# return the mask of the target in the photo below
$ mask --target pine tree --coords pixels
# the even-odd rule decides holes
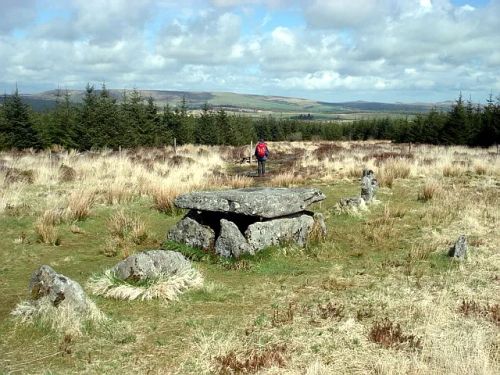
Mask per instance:
[[[469,135],[466,110],[464,106],[461,93],[459,97],[453,106],[449,114],[448,119],[445,124],[442,130],[441,139],[444,144],[449,145],[462,145],[466,144]]]
[[[50,123],[48,131],[49,139],[49,143],[60,145],[66,148],[76,148],[78,147],[76,135],[77,121],[77,115],[76,110],[71,101],[70,95],[67,90],[61,100],[61,94],[58,89],[56,107],[52,112],[50,118]]]
[[[97,128],[98,126],[96,118],[96,114],[97,96],[94,89],[94,86],[88,83],[85,90],[85,95],[83,99],[83,103],[81,107],[77,126],[75,130],[76,137],[79,141],[79,148],[85,150],[89,150],[96,142],[98,132]]]
[[[96,99],[95,108],[95,121],[96,121],[94,146],[101,148],[104,147],[108,147],[116,149],[121,145],[123,134],[117,106],[115,97],[114,99],[104,83],[103,82],[101,90]]]
[[[6,97],[3,106],[4,120],[3,129],[5,147],[13,147],[21,149],[28,148],[40,149],[42,145],[39,135],[34,127],[34,123],[30,111],[30,107],[22,102],[22,100],[16,87],[14,94],[9,97]]]

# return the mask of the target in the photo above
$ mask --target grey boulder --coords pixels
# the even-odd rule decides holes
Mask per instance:
[[[301,215],[301,216],[290,218],[284,218],[261,222],[257,222],[249,226],[245,232],[245,236],[249,244],[255,252],[269,246],[282,244],[283,243],[294,242],[303,247],[307,241],[310,231],[314,223],[313,217],[306,215]]]
[[[54,307],[59,307],[61,304],[70,306],[77,311],[85,312],[89,308],[87,297],[79,283],[61,274],[56,273],[49,265],[43,265],[32,274],[29,284],[32,300],[36,301],[46,297]]]
[[[459,258],[465,258],[467,255],[468,249],[468,245],[467,240],[465,235],[460,235],[459,237],[453,246],[449,249],[448,254],[450,257]]]
[[[226,257],[232,257],[238,258],[244,253],[248,253],[253,254],[253,250],[237,226],[237,225],[230,221],[221,218],[220,223],[221,227],[220,234],[215,244],[215,250],[217,254]]]
[[[311,204],[326,199],[325,195],[319,189],[299,188],[294,189],[284,188],[244,188],[242,189],[236,189],[217,191],[207,191],[197,192],[181,195],[174,200],[175,205],[180,208],[240,214],[265,218],[274,218],[294,214],[303,211]]]
[[[212,249],[215,241],[215,233],[213,229],[208,226],[202,225],[193,219],[186,216],[173,227],[168,233],[167,238],[170,240],[186,244],[190,246],[205,249]]]
[[[161,250],[151,250],[134,254],[115,265],[111,270],[114,276],[121,280],[134,282],[143,280],[152,279],[165,275],[173,275],[185,270],[191,268],[191,263],[180,252]]]

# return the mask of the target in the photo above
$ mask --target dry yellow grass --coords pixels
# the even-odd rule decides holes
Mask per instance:
[[[330,374],[334,373],[419,374],[496,374],[500,372],[500,353],[498,343],[498,325],[482,310],[499,303],[500,190],[500,158],[491,150],[458,147],[414,146],[409,157],[406,146],[370,141],[366,142],[335,142],[335,147],[322,146],[325,151],[317,154],[320,143],[269,143],[270,151],[295,154],[298,148],[304,151],[294,163],[294,172],[312,179],[329,194],[322,208],[328,214],[341,194],[336,190],[359,191],[358,181],[363,168],[372,168],[384,187],[378,193],[384,203],[359,217],[337,216],[327,219],[332,235],[311,249],[299,249],[289,246],[274,251],[271,260],[264,259],[245,269],[201,262],[198,266],[207,270],[205,287],[168,307],[150,302],[137,302],[100,301],[119,323],[124,313],[136,325],[118,338],[106,330],[95,332],[76,343],[74,355],[36,362],[40,371],[104,373],[142,373],[211,374],[224,369],[255,368],[262,374]],[[12,207],[26,207],[53,227],[63,230],[58,217],[51,210],[55,207],[66,207],[71,195],[76,200],[81,191],[93,192],[94,200],[79,211],[90,213],[92,219],[78,223],[87,233],[72,228],[74,243],[92,237],[88,226],[103,210],[120,212],[125,207],[129,219],[135,215],[127,210],[144,200],[141,209],[147,211],[155,202],[169,213],[176,195],[196,189],[249,186],[254,180],[238,177],[231,180],[216,147],[182,146],[174,162],[171,149],[144,150],[116,153],[105,150],[95,154],[61,153],[59,162],[47,154],[1,155],[9,167],[35,171],[32,182],[6,183],[0,171],[0,215],[8,220]],[[51,337],[40,331],[22,331],[6,322],[4,326],[5,354],[0,365],[8,370],[32,371],[32,367],[12,364],[20,357],[18,338],[25,334],[38,351],[49,354]],[[137,245],[120,237],[129,220],[118,215],[110,226],[107,251],[125,256],[137,250]],[[450,262],[443,254],[462,232],[467,234],[471,245],[469,258],[463,262]],[[30,237],[18,230],[8,239],[10,248],[25,249]],[[66,264],[92,264],[79,258],[66,259],[49,249],[42,257]],[[61,161],[75,169],[77,178],[72,181],[59,182]],[[394,337],[397,345],[384,346],[384,339],[372,340],[374,326]],[[460,309],[463,300],[482,307],[481,313],[465,315]],[[121,288],[116,295],[140,298],[143,291]],[[171,293],[162,285],[146,297],[162,297]],[[284,179],[284,186],[296,184],[289,170]],[[413,336],[421,341],[421,348],[409,344]],[[153,212],[160,221],[176,219]],[[384,317],[394,324],[389,329],[382,324]],[[95,251],[94,256],[111,263]],[[21,269],[23,260],[13,265]],[[37,334],[37,341],[31,339],[31,333]],[[416,201],[420,194],[425,204]],[[362,250],[355,245],[366,244]]]

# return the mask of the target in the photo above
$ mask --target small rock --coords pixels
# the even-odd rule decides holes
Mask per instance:
[[[253,250],[237,226],[233,222],[223,219],[220,220],[221,229],[220,234],[215,244],[215,250],[217,254],[226,257],[232,256],[238,258],[244,253],[248,253],[253,254]]]
[[[346,198],[342,198],[337,205],[337,211],[341,213],[344,212],[351,213],[355,213],[359,211],[363,211],[367,209],[365,200],[361,197],[348,197]]]
[[[114,276],[121,280],[134,282],[149,279],[153,279],[163,275],[173,275],[191,267],[191,263],[181,253],[173,251],[157,250],[151,250],[134,254],[115,265],[111,270]]]
[[[207,226],[199,224],[199,223],[190,217],[186,216],[173,227],[168,233],[167,238],[170,240],[186,244],[190,246],[205,249],[212,249],[214,246],[215,238],[215,234],[214,230]]]
[[[32,274],[29,284],[29,288],[31,292],[32,300],[36,301],[46,297],[54,307],[58,307],[61,304],[69,305],[75,310],[85,312],[88,308],[88,303],[86,295],[79,283],[63,275],[56,273],[49,265],[43,265]]]
[[[467,240],[465,235],[460,235],[455,244],[449,249],[448,254],[450,257],[459,258],[465,258],[467,255],[468,249],[468,245]]]

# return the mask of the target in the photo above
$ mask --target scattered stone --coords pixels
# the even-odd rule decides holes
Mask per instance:
[[[232,257],[239,258],[242,254],[247,253],[253,254],[255,252],[253,250],[237,226],[237,225],[230,221],[221,218],[220,223],[221,228],[219,236],[215,244],[215,248],[216,254],[226,257]]]
[[[5,180],[4,180],[6,184],[23,183],[29,184],[33,184],[35,176],[33,170],[23,170],[16,168],[11,168],[7,167],[6,171]]]
[[[361,189],[361,196],[365,201],[366,203],[370,203],[374,198],[375,195],[378,188],[377,180],[375,178],[373,170],[364,169],[362,174]]]
[[[150,250],[130,256],[102,274],[93,276],[89,281],[88,286],[92,293],[110,298],[129,300],[142,299],[140,300],[160,299],[173,300],[177,299],[178,295],[190,288],[203,286],[203,279],[200,273],[192,266],[191,262],[178,252],[165,250]]]
[[[69,329],[80,334],[84,321],[103,321],[105,317],[90,299],[86,295],[79,283],[61,274],[56,273],[50,266],[43,265],[33,273],[30,280],[29,285],[31,296],[31,300],[20,302],[12,312],[12,315],[18,317],[24,322],[31,322],[37,319],[54,329],[64,331]]]
[[[294,242],[303,247],[307,241],[309,233],[314,223],[313,217],[304,214],[300,216],[291,218],[274,219],[269,221],[257,222],[249,226],[245,232],[245,236],[249,244],[255,252],[272,245],[279,245],[285,243]]]
[[[360,211],[365,211],[368,207],[366,205],[371,203],[375,201],[375,195],[378,188],[378,184],[376,179],[372,170],[364,169],[362,173],[361,184],[361,192],[360,197],[349,197],[343,198],[337,203],[336,208],[337,213],[346,213],[356,215],[358,215]]]
[[[83,311],[86,309],[87,299],[85,293],[79,284],[67,277],[57,273],[49,266],[43,265],[32,274],[29,285],[31,296],[33,300],[38,300],[46,296],[53,306],[57,307],[64,301],[65,304],[71,304],[75,309]]]
[[[157,250],[152,250],[134,254],[128,257],[114,266],[111,270],[116,278],[130,282],[134,282],[157,278],[163,275],[173,275],[183,270],[191,267],[191,263],[181,253],[173,251]]]
[[[177,207],[204,211],[210,211],[232,213],[265,218],[274,218],[298,213],[303,211],[311,204],[325,199],[326,198],[322,192],[317,189],[299,188],[295,189],[283,188],[244,188],[219,191],[207,191],[197,192],[181,195],[175,199],[174,203]]]
[[[60,168],[59,169],[59,180],[62,182],[71,182],[75,180],[77,175],[75,169],[71,167],[64,164],[61,164]]]
[[[343,198],[337,203],[336,208],[337,213],[357,214],[361,211],[367,210],[366,201],[361,197],[349,197],[347,198]]]
[[[450,257],[459,258],[463,259],[463,258],[467,257],[468,247],[467,239],[465,235],[460,235],[455,244],[449,249],[448,254]]]
[[[193,247],[201,248],[206,250],[213,249],[215,241],[215,233],[213,229],[208,226],[199,223],[187,215],[172,228],[168,233],[167,238],[170,240],[186,244]]]

